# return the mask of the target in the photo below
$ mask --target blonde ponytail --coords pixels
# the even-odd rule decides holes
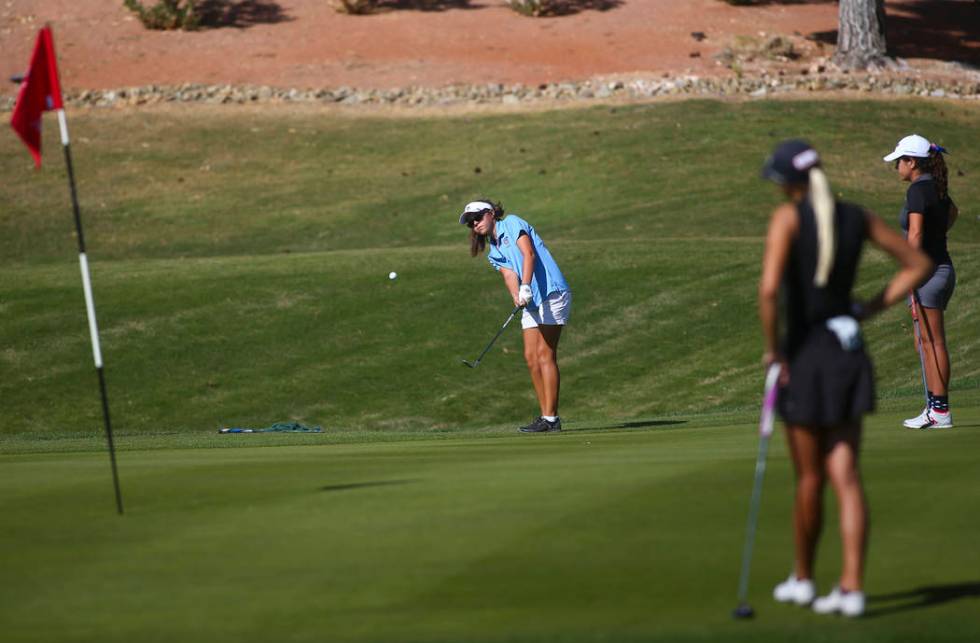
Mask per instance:
[[[835,203],[828,179],[820,167],[815,166],[809,169],[809,198],[814,211],[817,230],[818,254],[817,264],[814,279],[814,284],[819,287],[824,287],[827,283],[833,264],[835,252],[835,230],[834,225]]]

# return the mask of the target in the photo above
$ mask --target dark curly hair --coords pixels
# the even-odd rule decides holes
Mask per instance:
[[[487,235],[481,235],[476,232],[474,228],[470,228],[470,253],[474,258],[485,250],[487,239]],[[504,217],[505,211],[503,205],[488,198],[479,198],[474,200],[485,202],[491,205],[492,209],[485,210],[484,212],[492,212],[495,221],[499,221]]]
[[[931,174],[936,184],[938,195],[941,200],[945,200],[948,196],[948,171],[943,154],[940,150],[935,148],[930,150],[928,158],[917,159],[920,169],[924,172]]]

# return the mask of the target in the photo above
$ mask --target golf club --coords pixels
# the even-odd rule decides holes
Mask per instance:
[[[746,619],[754,617],[754,611],[747,599],[749,576],[763,480],[765,470],[769,439],[773,431],[775,406],[777,395],[777,385],[781,368],[780,364],[772,364],[767,371],[759,428],[760,440],[746,531],[738,589],[738,604],[732,615],[737,619]]]
[[[522,308],[521,306],[516,306],[500,329],[474,362],[470,362],[464,359],[461,363],[470,368],[476,368],[484,356],[488,352],[495,342],[504,331],[514,317]]]
[[[13,83],[17,84],[21,84],[24,80],[26,75],[22,74],[15,74],[10,77],[10,81]]]
[[[920,371],[922,379],[926,408],[929,406],[929,396],[924,367],[924,357],[921,332],[919,316],[919,302],[917,294],[913,291],[911,296],[912,300],[911,312],[914,326],[914,330],[918,352],[920,359]]]

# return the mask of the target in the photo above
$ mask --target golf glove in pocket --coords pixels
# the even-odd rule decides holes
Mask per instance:
[[[859,323],[851,316],[843,315],[828,319],[825,323],[827,329],[831,331],[838,339],[842,347],[846,351],[853,351],[858,349],[862,346],[863,342]]]

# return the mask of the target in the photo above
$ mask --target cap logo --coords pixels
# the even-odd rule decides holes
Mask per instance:
[[[816,165],[819,160],[819,156],[815,149],[809,149],[800,153],[793,157],[792,162],[793,167],[797,170],[800,171],[806,170]]]

